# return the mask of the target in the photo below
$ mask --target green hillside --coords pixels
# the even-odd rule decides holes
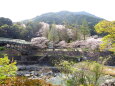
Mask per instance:
[[[58,12],[52,13],[54,12],[44,14],[36,17],[31,20],[37,22],[37,21],[40,22],[45,22],[51,24],[53,23],[60,24],[66,23],[71,24],[76,24],[80,25],[81,24],[83,19],[85,18],[89,24],[95,24],[99,22],[101,19],[102,21],[102,18],[96,17],[96,16],[89,13],[83,11],[81,12],[74,12],[64,11],[60,11],[62,12]]]

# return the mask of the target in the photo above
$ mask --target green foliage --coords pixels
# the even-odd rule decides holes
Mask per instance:
[[[68,42],[69,38],[69,36],[67,32],[67,30],[68,29],[64,28],[60,31],[58,31],[59,39],[59,41],[63,41],[63,40],[67,42]]]
[[[13,24],[11,27],[11,38],[20,38],[18,39],[22,38],[22,32],[24,31],[24,27],[18,24]]]
[[[115,52],[115,21],[104,21],[106,20],[100,22],[96,25],[95,26],[95,30],[99,33],[106,33],[107,35],[103,37],[102,41],[104,42],[100,45],[100,50],[104,50],[105,49],[110,51]]]
[[[7,24],[8,25],[12,25],[12,21],[8,18],[0,17],[0,26]]]
[[[3,23],[0,27],[0,35],[1,37],[14,38],[21,38],[21,32],[22,32],[24,27],[20,25],[16,24],[11,24]]]
[[[8,78],[6,77],[14,76],[15,75],[17,70],[16,63],[17,62],[14,62],[10,63],[10,60],[9,60],[7,55],[4,55],[4,58],[0,58],[0,83],[2,83],[4,79]]]
[[[73,28],[72,30],[73,34],[73,38],[72,36],[73,41],[78,40],[82,39],[81,38],[80,35],[81,37],[81,33],[79,29],[77,28]]]
[[[69,73],[68,75],[70,74],[71,76],[72,77],[68,76],[66,77],[68,77],[67,80],[67,85],[65,86],[98,86],[98,81],[102,74],[103,68],[104,67],[100,64],[96,62],[86,61],[87,62],[75,63],[66,61],[62,61],[60,64],[60,67],[63,67],[62,71],[65,73]]]
[[[75,63],[71,61],[72,62],[64,61],[64,60],[60,62],[59,67],[63,67],[62,68],[61,70],[65,73],[74,73],[76,70],[76,68],[72,67]]]
[[[89,27],[93,28],[93,26],[101,20],[103,19],[99,18],[96,18],[98,17],[92,16],[92,15],[85,12],[81,13],[82,14],[77,15],[77,13],[68,12],[64,11],[65,12],[51,13],[45,14],[41,16],[37,17],[30,21],[27,20],[24,24],[19,22],[13,24],[11,20],[7,18],[0,17],[0,37],[12,38],[21,39],[29,40],[34,37],[35,37],[36,33],[41,27],[41,25],[37,22],[45,22],[51,24],[53,24],[55,22],[57,24],[62,24],[67,25],[71,30],[71,26],[76,28],[77,26],[79,27],[82,23],[83,18],[84,20],[85,18],[89,25]],[[67,31],[63,31],[57,34],[60,36],[56,38],[59,39],[60,41],[62,40],[66,40],[64,41],[68,42],[69,38],[66,32]],[[79,39],[78,33],[79,33],[80,32],[76,33],[76,30],[74,34],[76,34],[78,35],[76,37],[76,35],[72,38],[75,40],[75,39]],[[45,31],[44,34],[44,36],[48,38],[48,37],[48,31]],[[93,34],[94,36],[95,33],[94,29],[90,29],[91,34]],[[52,33],[52,29],[51,31],[49,31],[49,33]],[[50,39],[51,37],[51,36],[49,37]],[[64,32],[63,34],[61,33]]]
[[[22,39],[29,40],[33,37],[35,36],[36,31],[39,31],[39,28],[42,26],[37,22],[29,22],[25,24],[25,25],[19,22],[13,24],[11,20],[6,18],[2,18],[4,17],[0,18],[0,37],[13,38],[18,39]]]
[[[24,38],[29,40],[33,37],[34,37],[37,31],[39,31],[39,29],[40,29],[42,25],[37,22],[28,22],[24,25],[26,26],[25,29],[24,35],[25,33]]]
[[[10,26],[6,24],[5,24],[1,26],[0,27],[0,36],[4,37],[8,37],[8,33],[9,35],[11,31],[10,29]]]
[[[1,84],[0,86],[2,85],[3,86],[55,86],[53,85],[48,83],[43,80],[39,79],[29,79],[25,77],[13,77],[11,78],[7,78],[4,83],[5,84]]]
[[[0,47],[0,51],[2,50],[6,50],[5,49],[4,47]]]
[[[50,30],[48,35],[48,39],[53,42],[54,42],[54,43],[59,41],[59,37],[58,33],[54,24],[53,23],[50,27]]]
[[[49,24],[53,24],[55,21],[55,24],[60,24],[65,25],[69,28],[71,28],[71,24],[73,26],[78,26],[82,24],[83,19],[86,19],[87,23],[88,22],[90,29],[90,34],[93,35],[97,35],[97,34],[94,29],[94,25],[98,23],[99,21],[104,20],[100,18],[86,12],[75,12],[61,11],[62,12],[51,13],[47,13],[40,16],[35,17],[33,20],[33,22],[42,22],[40,21],[45,22]],[[28,21],[27,19],[26,23]]]
[[[84,40],[85,40],[87,35],[89,35],[90,31],[89,28],[88,23],[85,18],[82,22],[82,24],[80,28],[81,32],[83,35]]]
[[[61,11],[62,12],[51,13],[47,13],[40,16],[35,17],[33,20],[35,22],[41,22],[42,21],[47,23],[52,24],[55,22],[55,24],[70,24],[68,25],[74,24],[81,25],[82,24],[82,20],[85,18],[90,24],[92,26],[99,22],[99,21],[103,19],[93,16],[90,14],[86,12],[77,12],[79,13],[75,12]]]

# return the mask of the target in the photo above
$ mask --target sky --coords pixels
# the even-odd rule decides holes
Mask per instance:
[[[0,17],[10,18],[13,22],[22,21],[20,20],[30,19],[32,18],[48,12],[52,12],[65,11],[70,11],[75,12],[84,11],[88,12],[97,16],[111,21],[115,20],[115,0],[0,0]]]

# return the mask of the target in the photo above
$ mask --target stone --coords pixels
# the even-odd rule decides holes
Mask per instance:
[[[32,75],[29,74],[24,74],[24,76],[28,77]]]
[[[115,86],[115,79],[109,79],[111,80],[106,80],[105,83],[104,83],[100,86]]]

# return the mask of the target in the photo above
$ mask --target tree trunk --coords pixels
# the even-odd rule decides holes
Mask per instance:
[[[83,36],[85,41],[85,34]]]

